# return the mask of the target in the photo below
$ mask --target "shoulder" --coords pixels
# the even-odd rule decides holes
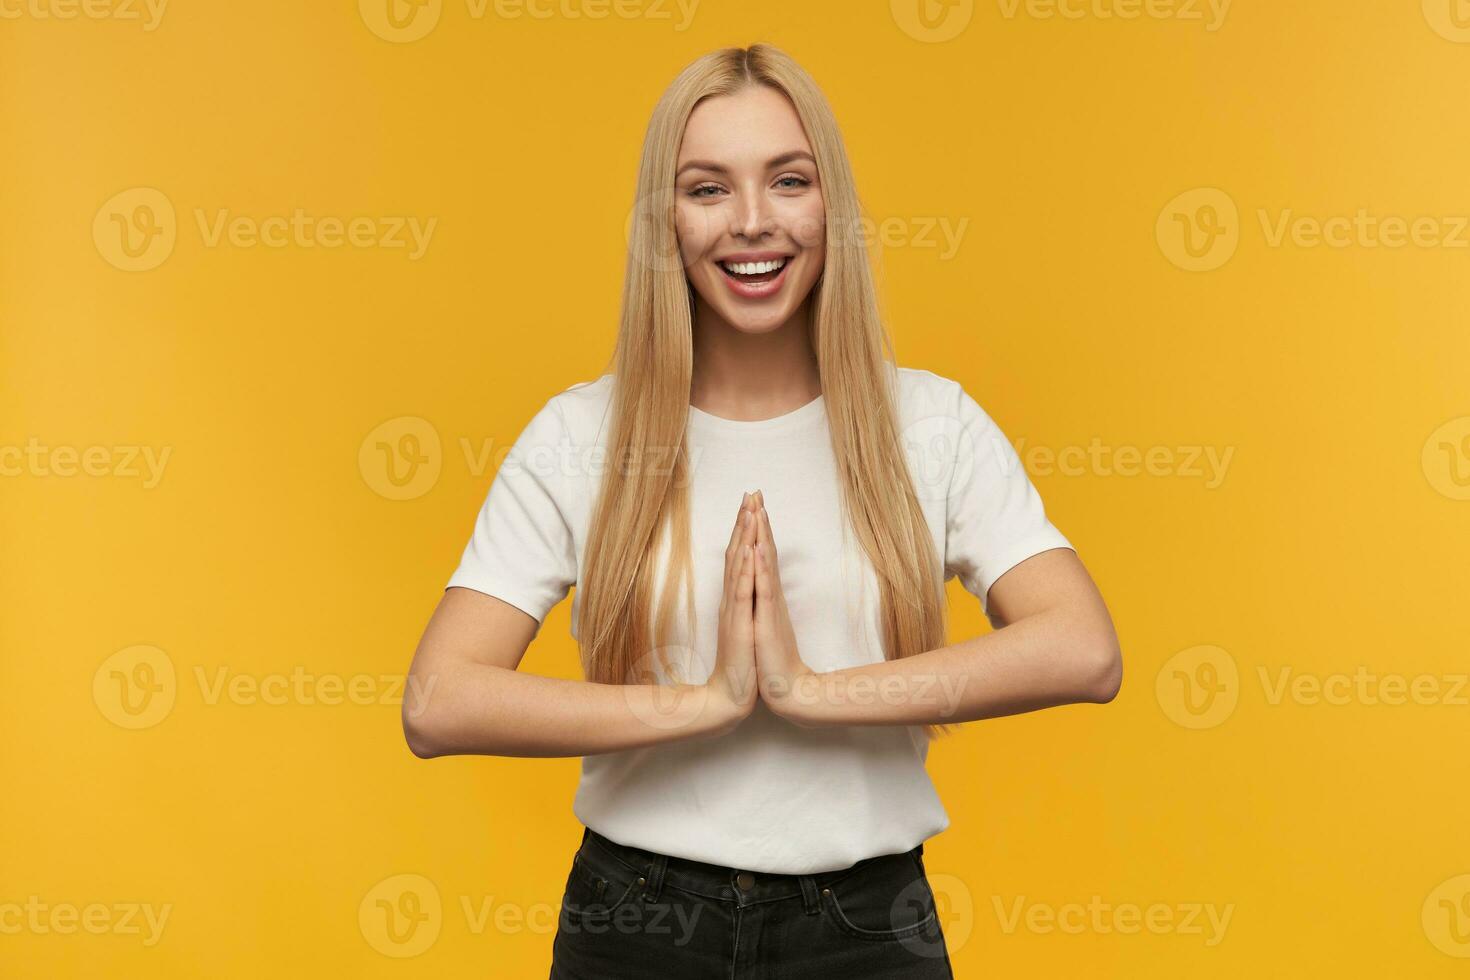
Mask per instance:
[[[897,404],[901,425],[907,426],[923,420],[937,417],[963,422],[972,417],[979,406],[958,381],[924,368],[899,366],[897,370]]]
[[[981,472],[982,482],[1010,474],[1014,468],[1010,459],[1014,454],[1007,438],[994,419],[961,382],[926,369],[899,367],[898,372],[899,429],[907,452],[920,453],[925,466],[942,465],[962,473]],[[976,462],[987,459],[993,463],[977,470]]]
[[[585,410],[589,408],[601,408],[609,402],[613,391],[614,374],[606,373],[596,378],[574,383],[551,397],[550,401],[558,403],[563,412]]]
[[[614,374],[606,373],[596,378],[575,383],[550,396],[538,414],[538,419],[546,415],[548,426],[553,422],[576,444],[588,444],[596,442],[598,432],[603,428],[612,399]]]
[[[579,382],[551,393],[525,422],[498,471],[499,479],[516,480],[531,478],[560,501],[569,487],[580,486],[582,481],[571,478],[586,475],[582,451],[596,446],[596,432],[609,399],[612,374]]]
[[[956,381],[925,368],[906,366],[899,366],[896,368],[901,396],[920,397],[949,393],[960,386]]]

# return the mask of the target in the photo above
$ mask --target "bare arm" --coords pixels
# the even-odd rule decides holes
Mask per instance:
[[[994,632],[909,657],[840,670],[805,674],[778,710],[785,717],[805,727],[869,724],[946,724],[1021,713],[1069,703],[1111,701],[1121,685],[1122,665],[1118,639],[1104,601],[1074,550],[1056,548],[1030,557],[1001,576],[988,592],[988,613]]]
[[[728,702],[718,689],[704,685],[616,685],[548,677],[518,672],[518,667],[539,626],[533,617],[506,602],[474,590],[456,587],[447,589],[428,624],[413,659],[405,691],[401,721],[409,747],[420,758],[466,754],[529,757],[584,756],[724,733],[747,714]]]

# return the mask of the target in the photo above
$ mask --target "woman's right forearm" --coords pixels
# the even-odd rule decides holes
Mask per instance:
[[[731,725],[734,708],[706,685],[620,685],[547,677],[475,662],[459,661],[439,666],[415,665],[405,690],[402,710],[405,735],[414,754],[422,758],[450,755],[492,755],[526,757],[584,756],[719,734]]]

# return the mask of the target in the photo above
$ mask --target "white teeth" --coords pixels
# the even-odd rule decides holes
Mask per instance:
[[[766,273],[777,270],[783,267],[788,259],[783,259],[755,262],[735,263],[723,262],[719,263],[726,269],[737,274],[750,275]]]

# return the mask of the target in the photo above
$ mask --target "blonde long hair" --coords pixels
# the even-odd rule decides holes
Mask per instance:
[[[827,236],[825,266],[812,291],[810,328],[847,520],[878,576],[885,658],[893,659],[941,647],[947,636],[942,568],[907,467],[898,429],[892,345],[881,323],[868,253],[856,230],[862,212],[835,116],[814,80],[787,54],[767,44],[711,51],[686,67],[660,98],[646,130],[631,224],[619,331],[609,365],[614,376],[606,459],[645,461],[667,447],[672,466],[608,465],[590,519],[577,626],[584,672],[595,683],[633,683],[646,676],[648,658],[666,646],[678,583],[691,582],[690,473],[686,436],[693,363],[693,294],[681,262],[673,215],[676,158],[687,120],[699,101],[756,84],[772,86],[791,100],[813,148],[825,205]],[[669,556],[662,589],[655,584],[660,548]],[[951,732],[948,724],[923,726],[929,739]],[[685,587],[688,622],[693,624],[692,587]]]

